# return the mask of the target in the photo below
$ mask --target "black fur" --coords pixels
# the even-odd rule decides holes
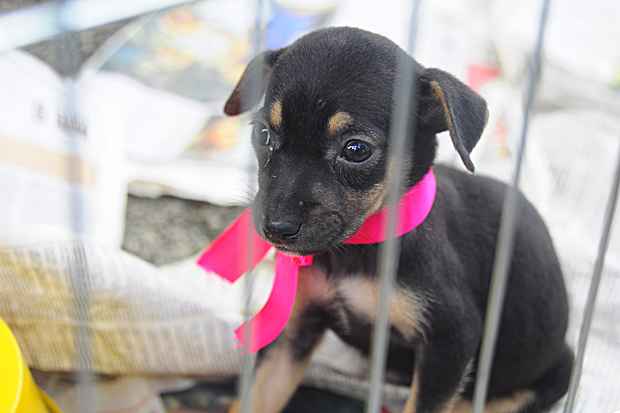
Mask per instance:
[[[257,104],[265,89],[265,105],[256,114],[255,148],[260,165],[259,190],[254,206],[254,218],[259,232],[264,232],[265,223],[275,220],[299,223],[299,232],[285,239],[272,239],[279,249],[302,254],[315,254],[315,264],[332,279],[347,277],[377,277],[378,245],[345,245],[341,242],[354,233],[371,211],[370,192],[384,183],[394,84],[397,74],[397,61],[405,53],[387,38],[353,28],[331,28],[310,33],[287,48],[263,54],[251,63],[226,105],[226,113],[234,115]],[[398,286],[428,297],[428,327],[424,338],[407,339],[392,329],[387,368],[410,382],[415,367],[419,371],[418,413],[439,410],[464,384],[463,397],[472,397],[473,381],[462,383],[468,365],[476,366],[506,184],[490,178],[472,175],[446,167],[434,166],[438,189],[435,203],[429,216],[419,228],[403,236],[397,276]],[[489,399],[509,396],[520,389],[535,392],[535,400],[523,411],[538,412],[548,408],[566,392],[572,364],[572,351],[564,344],[568,318],[568,301],[561,269],[548,231],[537,210],[519,194],[519,213],[506,295],[489,390]],[[405,173],[408,187],[416,183],[434,163],[438,132],[449,130],[455,148],[468,168],[474,171],[469,155],[479,138],[487,118],[486,104],[482,98],[451,75],[437,69],[426,69],[407,56],[411,71],[415,69],[418,100],[414,140]],[[342,339],[367,355],[370,347],[371,321],[350,313],[348,328],[340,326],[329,307],[314,306],[300,325],[306,330],[293,340],[294,357],[301,360],[309,354],[325,328],[332,328]],[[358,165],[342,159],[342,147],[351,139],[360,139],[372,147],[372,156]],[[347,112],[354,121],[336,136],[327,136],[326,123],[335,112]],[[281,124],[270,126],[271,106],[278,100],[281,105]],[[256,94],[246,90],[251,84],[259,86]],[[264,128],[270,132],[268,146],[264,141]]]

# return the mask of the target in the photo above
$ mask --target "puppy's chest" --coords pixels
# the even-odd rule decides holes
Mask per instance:
[[[320,305],[329,321],[329,327],[346,341],[355,337],[357,341],[367,341],[369,337],[377,316],[379,302],[379,285],[378,278],[361,274],[349,274],[334,276],[328,276],[317,269],[310,269],[300,275],[300,285],[298,293],[302,302],[306,304]],[[422,295],[403,287],[397,287],[388,305],[388,317],[390,325],[393,331],[406,340],[411,340],[424,334],[426,306],[425,300]]]

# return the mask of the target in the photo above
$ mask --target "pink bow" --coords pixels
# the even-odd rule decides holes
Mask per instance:
[[[252,332],[249,348],[251,352],[255,352],[268,345],[278,337],[284,328],[291,314],[295,300],[299,268],[312,265],[313,256],[291,256],[278,251],[276,255],[276,269],[274,282],[271,293],[265,306],[251,319],[236,329],[235,334],[240,343],[244,343],[248,330]],[[262,260],[272,246],[257,234],[252,223],[251,211],[247,208],[209,247],[199,258],[198,265],[206,270],[216,274],[232,283]],[[423,222],[431,210],[436,195],[436,183],[434,173],[430,171],[400,199],[398,206],[398,220],[396,236],[401,236],[415,228]],[[358,231],[345,241],[346,244],[373,244],[385,241],[385,224],[387,220],[387,208],[383,208],[367,218]]]

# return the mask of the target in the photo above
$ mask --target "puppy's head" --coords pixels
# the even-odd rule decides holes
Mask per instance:
[[[405,175],[410,186],[421,178],[431,165],[435,156],[436,133],[449,130],[454,146],[468,169],[474,170],[469,154],[481,135],[486,119],[486,105],[483,99],[453,76],[436,69],[424,69],[392,42],[381,36],[353,28],[332,28],[314,32],[303,37],[288,47],[263,53],[251,61],[225,105],[225,114],[236,115],[255,106],[265,94],[264,104],[254,115],[253,144],[259,164],[259,188],[253,209],[257,230],[281,250],[302,254],[321,252],[336,246],[354,233],[368,216],[378,210],[384,203],[389,130],[398,60],[404,58],[411,70],[415,70],[418,103],[416,113],[410,113],[416,127],[415,141],[407,158]]]

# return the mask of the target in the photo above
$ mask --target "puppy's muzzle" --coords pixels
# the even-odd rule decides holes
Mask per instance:
[[[301,221],[291,218],[287,218],[280,220],[265,220],[263,227],[264,234],[271,242],[283,242],[293,240],[299,233],[301,226]]]

